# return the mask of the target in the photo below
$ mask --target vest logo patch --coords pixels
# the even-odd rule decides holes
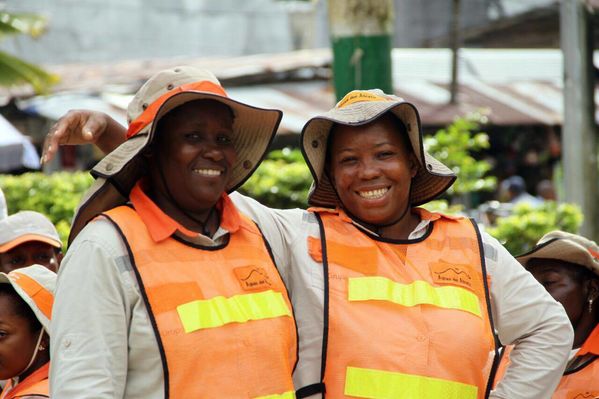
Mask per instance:
[[[599,391],[579,390],[575,390],[573,391],[569,391],[567,397],[567,399],[595,399],[599,398]]]
[[[264,268],[255,266],[247,266],[245,267],[239,267],[234,269],[234,273],[240,284],[242,289],[248,291],[254,291],[266,289],[271,287],[272,285],[270,278],[268,274]]]
[[[454,285],[466,288],[476,293],[478,289],[478,275],[474,273],[470,266],[461,264],[452,264],[445,262],[436,262],[431,265],[432,278],[434,283],[444,285]]]

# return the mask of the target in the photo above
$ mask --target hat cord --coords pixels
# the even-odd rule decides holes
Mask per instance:
[[[165,178],[163,170],[160,164],[160,160],[158,158],[156,159],[161,180],[165,188],[167,196],[177,209],[190,219],[201,226],[201,232],[204,236],[211,237],[210,231],[207,226],[212,215],[216,214],[216,225],[219,226],[220,224],[220,216],[216,213],[215,213],[216,207],[212,206],[208,214],[204,220],[199,219],[195,217],[190,214],[177,202],[172,194]]]
[[[26,367],[13,378],[13,386],[17,385],[19,381],[18,382],[19,376],[20,376],[29,370],[29,369],[33,364],[39,352],[41,341],[43,337],[44,333],[44,328],[42,327],[39,335],[31,358],[29,362]]]

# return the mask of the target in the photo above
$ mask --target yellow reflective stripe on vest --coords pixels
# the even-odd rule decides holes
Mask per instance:
[[[414,398],[425,399],[477,399],[478,387],[457,382],[428,377],[385,371],[360,368],[348,367],[346,372],[345,395],[354,397],[376,399],[410,399]]]
[[[423,304],[436,306],[441,308],[456,309],[466,311],[482,318],[479,300],[476,294],[464,288],[453,286],[449,286],[435,287],[424,281],[418,280],[410,284],[404,284],[398,283],[384,277],[377,276],[369,277],[349,278],[348,297],[349,301],[356,301],[379,300],[392,302],[401,305],[410,307]]]
[[[251,294],[236,295],[228,298],[220,296],[205,300],[197,300],[177,306],[177,311],[186,333],[202,329],[220,327],[227,324],[236,322],[243,323],[252,320],[257,320],[273,318],[284,316],[291,316],[291,312],[281,293],[272,290]]]
[[[295,393],[294,391],[290,391],[282,394],[278,394],[263,396],[257,397],[253,399],[294,399],[296,398]]]

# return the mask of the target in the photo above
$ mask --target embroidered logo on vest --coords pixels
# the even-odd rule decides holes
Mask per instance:
[[[466,288],[476,293],[477,289],[478,275],[474,273],[470,266],[458,264],[452,264],[444,262],[437,262],[432,264],[431,265],[431,270],[434,283],[443,285],[447,285],[447,284],[459,286]]]
[[[569,391],[568,394],[567,399],[595,399],[599,398],[599,391],[586,391],[577,390],[573,391]]]
[[[242,289],[248,291],[260,291],[273,286],[267,273],[262,267],[250,266],[245,267],[239,267],[234,269],[234,273],[240,284]]]

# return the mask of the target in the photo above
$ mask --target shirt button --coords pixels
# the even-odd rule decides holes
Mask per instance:
[[[71,341],[68,339],[64,341],[63,344],[64,348],[69,348],[71,345]]]
[[[420,335],[418,337],[417,335],[417,340],[420,342],[425,342],[426,340],[426,336]]]

